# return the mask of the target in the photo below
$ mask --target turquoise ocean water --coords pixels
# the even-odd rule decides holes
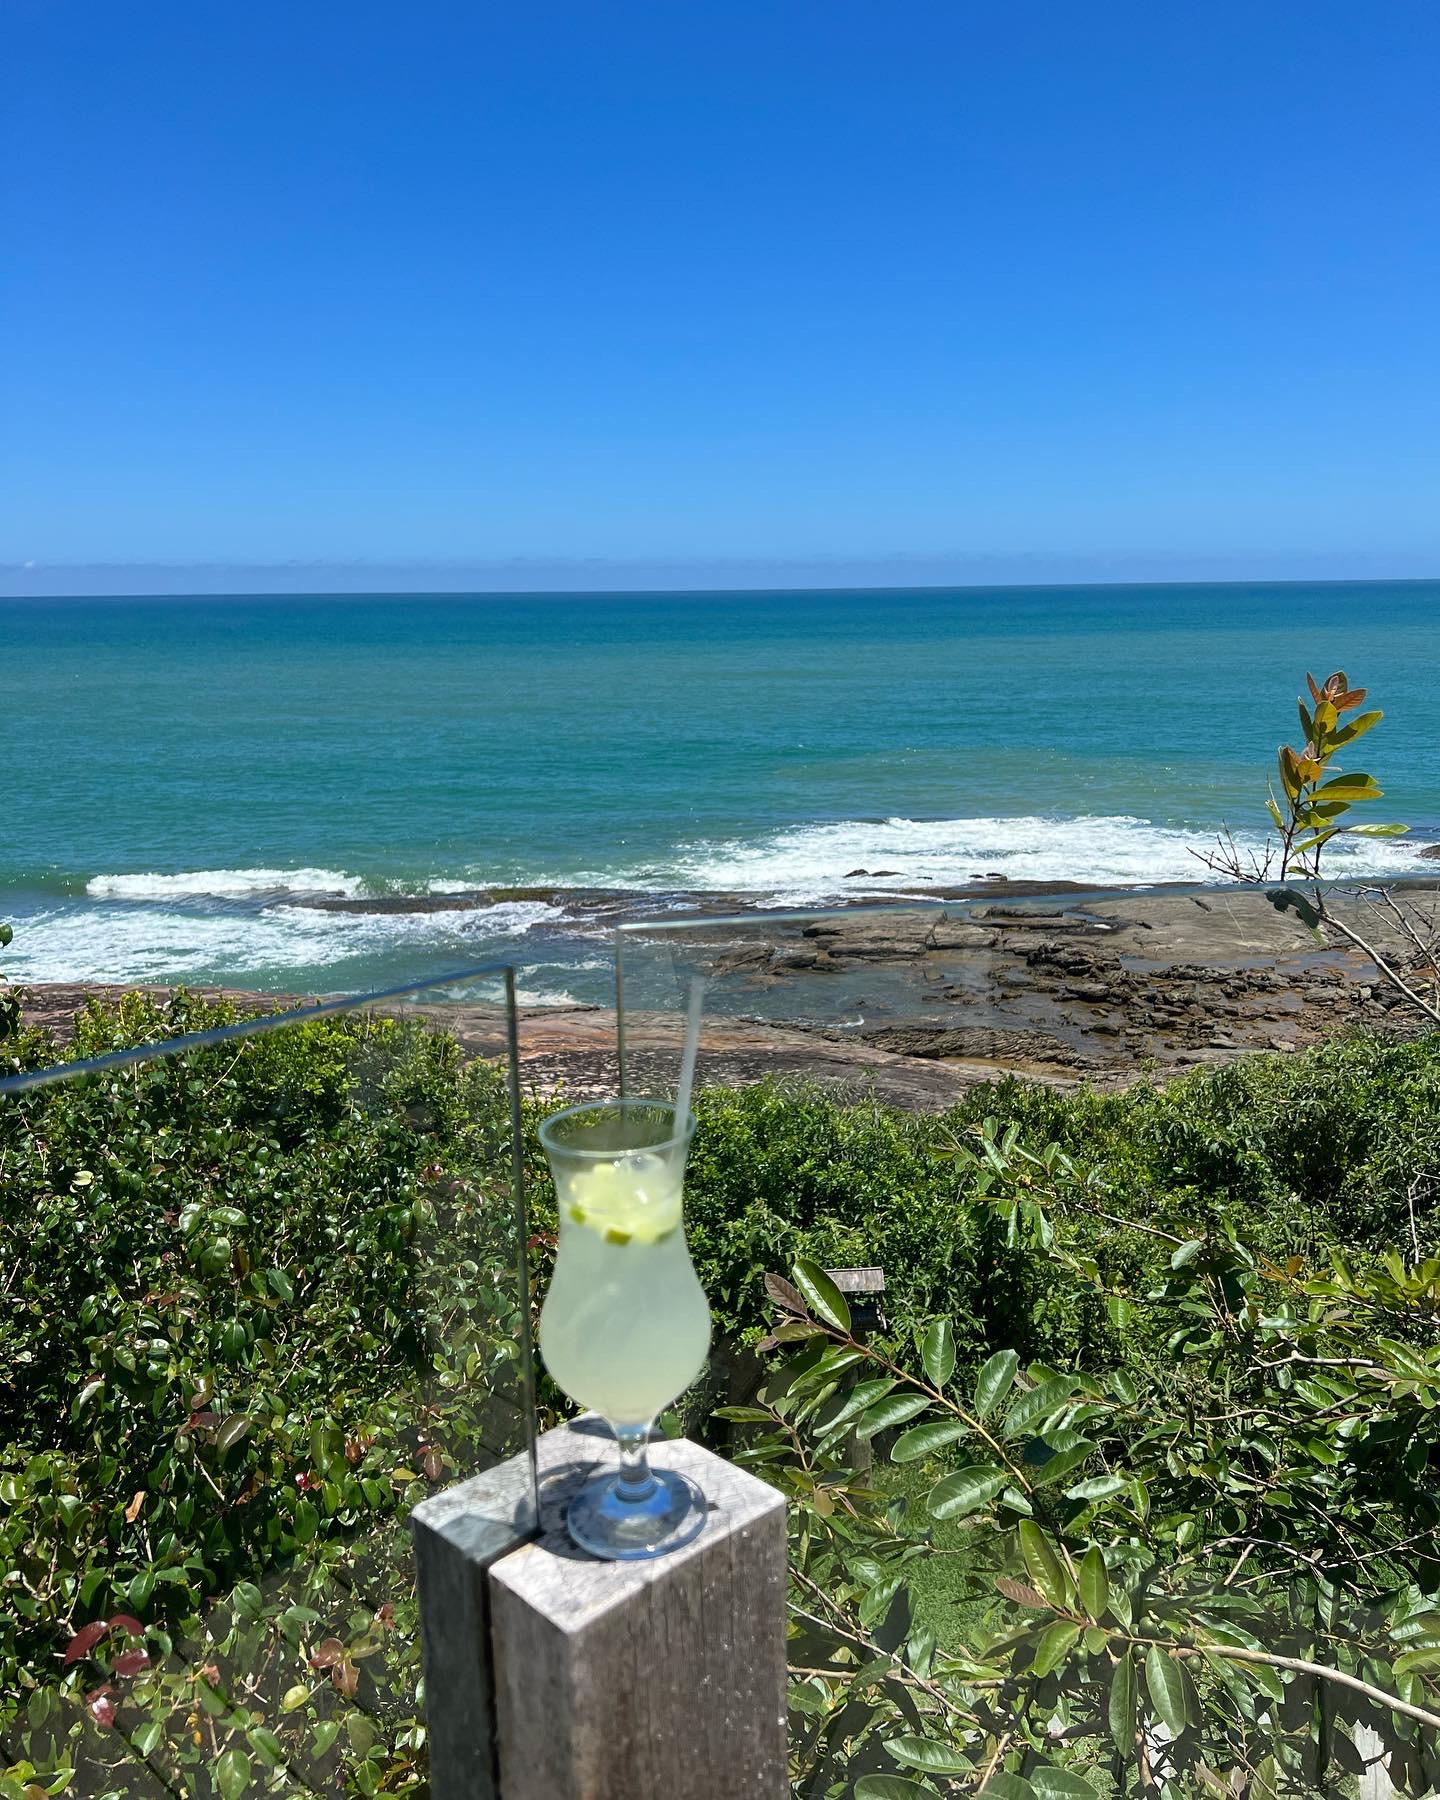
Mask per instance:
[[[894,871],[862,886],[914,894],[988,873],[1112,884],[1197,879],[1191,848],[1227,821],[1247,840],[1260,832],[1264,781],[1280,736],[1293,737],[1300,676],[1342,666],[1388,711],[1363,760],[1388,791],[1374,814],[1410,821],[1413,841],[1365,846],[1355,868],[1424,869],[1414,850],[1440,836],[1440,767],[1435,693],[1440,664],[1440,582],[745,594],[20,600],[0,602],[0,738],[6,787],[0,826],[0,913],[17,927],[5,970],[35,980],[217,979],[278,989],[360,989],[519,949],[533,998],[581,992],[595,946],[567,932],[564,895],[459,913],[324,913],[295,903],[318,894],[440,893],[489,885],[647,889],[661,908],[691,890],[737,891],[808,904],[855,892],[855,868]]]

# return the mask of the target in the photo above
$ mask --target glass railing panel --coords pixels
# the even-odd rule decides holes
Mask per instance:
[[[425,1779],[423,1696],[408,1510],[430,1490],[524,1452],[534,1441],[525,1237],[520,1201],[512,971],[490,965],[418,987],[259,1017],[199,996],[92,1001],[45,1033],[10,1031],[0,1098],[0,1205],[4,1208],[7,1293],[0,1479],[8,1602],[0,1628],[0,1722],[7,1762],[77,1793],[219,1792],[415,1786]],[[502,1520],[522,1537],[534,1520],[533,1482],[522,1481]]]

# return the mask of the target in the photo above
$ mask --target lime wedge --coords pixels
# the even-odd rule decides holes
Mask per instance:
[[[610,1246],[652,1246],[667,1239],[681,1224],[679,1179],[656,1158],[639,1154],[614,1164],[603,1163],[572,1175],[562,1201],[567,1219],[588,1228]]]

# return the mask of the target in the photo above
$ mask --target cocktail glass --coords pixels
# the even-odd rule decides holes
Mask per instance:
[[[659,1556],[693,1539],[706,1520],[705,1500],[694,1483],[672,1470],[650,1468],[647,1449],[653,1420],[695,1380],[706,1362],[711,1330],[709,1305],[691,1263],[683,1229],[681,1183],[696,1120],[666,1102],[627,1099],[576,1106],[545,1119],[539,1133],[554,1179],[559,1219],[559,1253],[540,1319],[539,1344],[548,1371],[568,1396],[608,1420],[620,1448],[619,1468],[591,1479],[570,1504],[567,1523],[573,1541],[598,1557],[613,1560]]]

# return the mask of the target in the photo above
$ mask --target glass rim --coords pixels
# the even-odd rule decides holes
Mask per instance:
[[[583,1102],[549,1115],[539,1124],[538,1133],[543,1149],[567,1156],[612,1162],[618,1157],[658,1153],[680,1148],[688,1144],[698,1126],[694,1110],[686,1112],[683,1127],[667,1138],[648,1144],[641,1144],[618,1149],[588,1149],[566,1142],[555,1142],[552,1131],[557,1127],[586,1113],[619,1112],[623,1118],[628,1110],[645,1108],[667,1112],[676,1119],[676,1104],[662,1099],[626,1096],[621,1098]]]

